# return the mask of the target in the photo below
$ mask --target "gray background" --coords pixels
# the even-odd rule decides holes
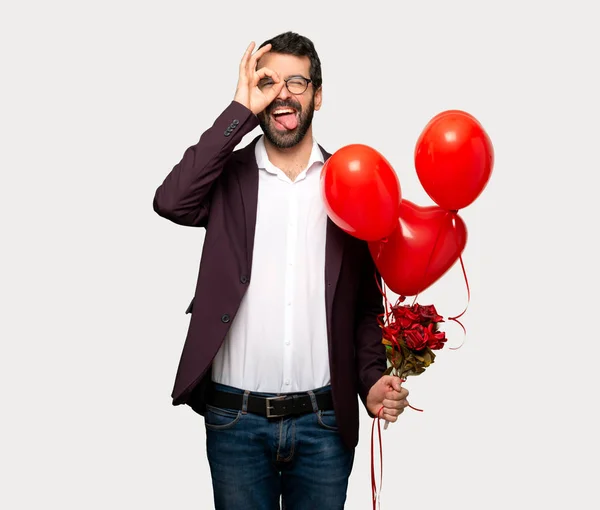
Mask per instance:
[[[315,138],[331,152],[349,143],[369,144],[387,157],[399,175],[404,197],[423,206],[432,204],[416,177],[412,155],[419,134],[432,115],[447,109],[464,109],[479,118],[495,146],[496,162],[490,183],[475,203],[460,212],[470,233],[464,256],[473,296],[464,320],[468,333],[461,350],[441,350],[435,364],[424,374],[407,382],[413,404],[425,412],[407,412],[384,433],[383,509],[598,508],[597,380],[594,373],[598,355],[597,302],[598,271],[596,189],[598,162],[598,28],[591,1],[315,2],[276,2],[122,1],[3,2],[0,13],[0,40],[2,44],[1,117],[2,235],[0,353],[2,509],[121,509],[212,508],[203,421],[188,408],[171,406],[170,394],[189,319],[184,312],[193,293],[204,232],[171,224],[152,212],[153,192],[176,162],[233,98],[241,55],[251,39],[258,43],[289,28],[312,38],[323,62],[323,107],[314,120]],[[370,419],[361,410],[361,439],[350,484],[347,509],[370,508]],[[448,316],[462,311],[467,298],[459,266],[455,266],[418,299]],[[454,346],[462,341],[461,329],[451,324],[445,328]]]

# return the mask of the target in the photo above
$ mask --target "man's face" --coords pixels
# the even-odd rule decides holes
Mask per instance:
[[[321,106],[321,88],[316,93],[311,82],[304,93],[295,95],[284,86],[280,93],[266,109],[258,115],[260,125],[267,139],[278,148],[289,148],[298,144],[304,137],[310,128],[313,116],[315,110],[319,110]],[[310,61],[308,57],[299,57],[291,55],[267,52],[258,62],[258,68],[266,67],[278,73],[281,79],[296,77],[310,78]]]

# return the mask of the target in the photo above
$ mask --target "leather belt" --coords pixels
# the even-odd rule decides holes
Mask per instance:
[[[309,393],[293,394],[270,397],[258,396],[251,393],[248,395],[247,410],[248,412],[261,415],[270,418],[277,418],[292,415],[298,415],[313,412],[313,407]],[[242,410],[243,404],[244,394],[220,391],[213,388],[208,394],[206,401],[208,404],[218,407],[231,409]],[[333,402],[330,390],[326,392],[314,394],[316,401],[319,410],[329,410],[333,409]]]

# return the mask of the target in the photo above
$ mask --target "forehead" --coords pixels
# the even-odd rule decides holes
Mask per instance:
[[[266,67],[276,72],[282,77],[284,78],[295,75],[300,75],[306,77],[310,77],[310,59],[306,56],[300,57],[293,55],[269,52],[260,58],[257,64],[257,68]]]

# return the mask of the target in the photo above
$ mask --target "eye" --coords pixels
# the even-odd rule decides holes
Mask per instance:
[[[260,80],[258,84],[258,87],[262,89],[262,88],[271,87],[274,83],[272,79],[268,78],[264,78]]]

